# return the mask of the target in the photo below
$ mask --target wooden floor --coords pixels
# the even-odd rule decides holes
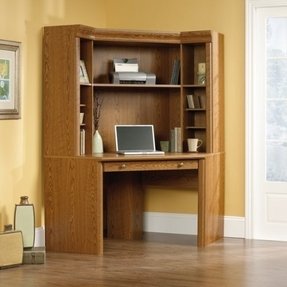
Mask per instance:
[[[193,239],[188,237],[149,235],[144,241],[127,241],[105,240],[105,256],[70,254],[48,253],[46,263],[41,265],[25,265],[8,269],[0,270],[0,287],[13,287],[17,286],[26,287],[69,286],[74,287],[79,286],[83,287],[98,286],[129,287],[140,286],[151,287],[155,286],[166,287],[206,286],[255,287],[274,287],[287,286],[287,243],[279,242],[259,241],[225,238],[205,248],[197,248]]]

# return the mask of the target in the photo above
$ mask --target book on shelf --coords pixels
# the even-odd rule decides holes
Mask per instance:
[[[201,108],[200,107],[200,103],[199,96],[197,95],[193,95],[194,104],[194,108],[197,109]]]
[[[200,108],[205,109],[206,107],[206,97],[203,95],[199,95],[199,98]]]
[[[180,61],[179,59],[175,59],[173,64],[172,73],[171,77],[170,84],[174,85],[178,85],[179,83],[180,67]]]
[[[174,129],[171,129],[170,132],[170,152],[175,152],[175,133]]]
[[[170,151],[173,152],[182,152],[182,136],[181,129],[180,127],[176,127],[170,131]]]
[[[175,151],[176,152],[182,152],[182,139],[181,128],[179,127],[175,127],[175,141],[176,139],[175,148],[176,146]]]
[[[191,94],[189,95],[187,95],[187,100],[188,108],[193,109],[195,108],[194,104],[193,95]]]
[[[80,153],[81,155],[85,154],[85,129],[81,129],[80,132]]]

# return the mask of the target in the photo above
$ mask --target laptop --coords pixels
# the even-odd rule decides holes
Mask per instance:
[[[155,147],[154,129],[153,125],[115,125],[116,152],[121,154],[130,155],[162,155],[165,153],[162,151],[157,151]]]

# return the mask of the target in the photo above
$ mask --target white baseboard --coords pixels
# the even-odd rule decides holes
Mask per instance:
[[[171,233],[169,234],[197,235],[197,214],[184,214],[172,213],[150,212],[144,212],[144,224],[143,228],[144,232]],[[224,218],[224,237],[245,238],[245,221],[244,217],[226,216]],[[35,247],[45,246],[45,232],[44,227],[39,227],[35,229]]]
[[[40,247],[45,246],[45,232],[44,227],[38,227],[36,228],[35,229],[35,241],[34,246],[36,247]]]
[[[230,237],[241,238],[245,238],[245,218],[243,217],[229,216],[225,216],[224,219],[224,237]]]
[[[173,234],[196,235],[197,233],[197,214],[178,214],[172,213],[150,212],[144,212],[144,226],[143,228],[145,232],[150,232],[169,233]],[[245,219],[242,217],[224,216],[224,237],[228,237],[245,238]]]

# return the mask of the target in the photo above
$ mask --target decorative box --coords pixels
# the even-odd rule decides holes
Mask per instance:
[[[23,254],[23,243],[22,232],[20,231],[10,231],[6,232],[0,232],[0,269],[2,268],[6,268],[22,264]]]
[[[46,256],[45,247],[32,247],[34,248],[24,249],[23,260],[23,264],[44,264],[46,259]]]

